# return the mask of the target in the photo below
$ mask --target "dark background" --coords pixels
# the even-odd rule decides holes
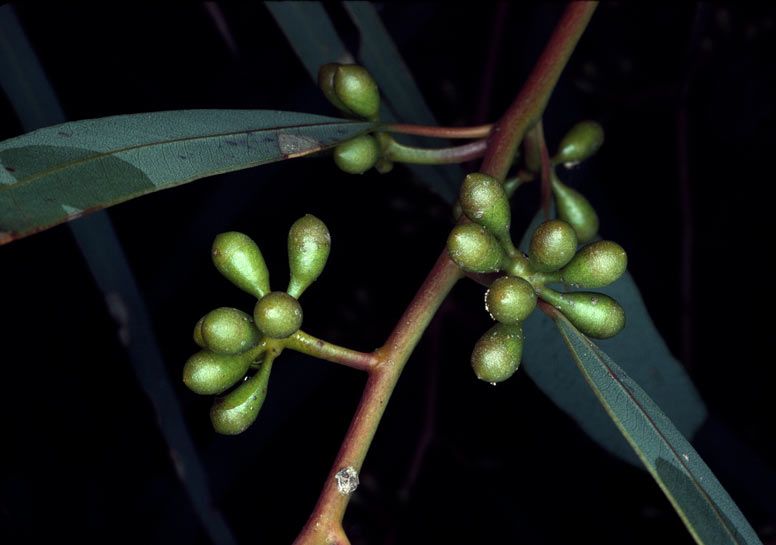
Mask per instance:
[[[764,261],[772,247],[774,114],[774,8],[766,6],[608,3],[600,7],[552,98],[544,122],[551,150],[572,123],[588,117],[602,122],[608,139],[597,156],[565,178],[593,201],[602,219],[602,236],[619,241],[629,252],[630,269],[667,344],[685,364],[714,417],[695,443],[765,542],[776,543],[776,493],[750,474],[751,459],[731,450],[724,429],[731,430],[748,455],[775,470],[770,267]],[[215,436],[206,415],[211,401],[188,392],[180,381],[182,365],[195,348],[189,337],[195,320],[217,305],[251,309],[250,297],[228,284],[210,264],[209,247],[215,233],[241,229],[259,242],[277,287],[286,279],[286,229],[300,215],[311,212],[327,222],[334,241],[325,275],[303,297],[306,331],[366,351],[381,344],[442,248],[451,220],[448,208],[400,166],[388,175],[346,176],[326,157],[272,165],[204,180],[113,207],[110,214],[144,296],[169,377],[207,475],[215,507],[223,514],[239,543],[290,543],[309,515],[359,397],[364,378],[360,373],[286,352],[275,367],[268,398],[257,423],[239,438]],[[372,446],[344,523],[353,543],[689,543],[693,542],[651,477],[598,448],[521,373],[495,390],[475,380],[467,363],[472,345],[488,325],[480,287],[466,282],[456,288],[405,371]],[[0,248],[2,366],[0,508],[0,542],[116,542],[201,544],[209,542],[176,473],[170,448],[160,436],[153,404],[143,392],[104,303],[68,227],[62,226]],[[230,49],[205,6],[45,5],[21,3],[16,10],[69,119],[183,108],[259,108],[333,114],[262,5],[230,4],[220,8],[236,46]],[[474,4],[379,4],[384,20],[442,125],[466,125],[497,118],[521,86],[563,6]],[[519,237],[538,203],[538,188],[528,186],[516,194],[514,232]],[[0,138],[24,132],[8,101],[0,95]],[[432,406],[433,437],[416,478],[409,474]],[[339,4],[328,9],[352,47],[358,38]]]

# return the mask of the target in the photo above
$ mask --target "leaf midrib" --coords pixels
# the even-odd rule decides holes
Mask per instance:
[[[13,189],[17,189],[49,175],[90,162],[121,153],[154,146],[165,146],[183,142],[187,142],[251,133],[257,134],[269,132],[275,132],[283,129],[313,127],[321,127],[348,124],[354,122],[324,122],[281,126],[270,128],[230,131],[205,135],[177,138],[133,145],[102,152],[97,152],[93,155],[57,165],[53,167],[19,179],[13,183],[0,185],[0,193]],[[296,157],[322,150],[323,146],[302,153]]]
[[[619,377],[599,354],[600,349],[585,336],[580,333],[581,340],[591,352],[599,363],[604,366],[615,383],[638,408],[647,420],[650,426],[690,477],[693,485],[712,509],[724,529],[734,543],[741,543],[725,522],[725,518],[716,504],[699,482],[697,477],[663,433],[641,403],[622,382]],[[635,448],[636,452],[648,468],[671,501],[684,520],[689,522],[685,512],[675,500],[675,496],[665,484],[651,463],[647,463],[639,448]],[[593,384],[577,353],[573,348],[566,332],[561,327],[561,332],[575,359],[581,367],[586,380],[592,387],[597,397],[603,399],[599,392],[599,388]],[[631,445],[635,443],[632,439],[630,434],[622,425],[619,418],[609,407],[609,403],[605,401],[605,409],[615,421]],[[688,524],[691,533],[698,543],[704,543],[695,532],[693,524]],[[564,316],[557,319],[567,321]],[[572,326],[569,322],[563,325]]]

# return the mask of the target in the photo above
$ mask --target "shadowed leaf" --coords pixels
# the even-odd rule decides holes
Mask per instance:
[[[706,408],[697,391],[678,360],[673,357],[651,319],[632,276],[626,272],[619,280],[609,286],[595,290],[615,298],[626,312],[626,328],[614,337],[600,342],[601,346],[630,374],[661,407],[685,436],[692,437],[707,417]],[[536,311],[524,324],[526,342],[523,358],[525,369],[540,389],[557,405],[574,419],[590,437],[614,455],[640,468],[640,462],[577,372],[566,364],[566,349],[551,321]],[[523,238],[520,248],[526,250],[532,233],[543,219],[541,212],[534,219]]]
[[[117,116],[67,123],[38,130],[0,143],[0,244],[16,239],[80,216],[145,194],[213,175],[306,155],[325,149],[369,130],[374,124],[301,113],[258,110],[184,110]]]
[[[754,545],[762,543],[741,512],[711,471],[678,429],[636,382],[605,353],[580,332],[560,313],[556,313],[555,322],[581,373],[607,413],[666,495],[697,543],[705,545],[748,544]]]

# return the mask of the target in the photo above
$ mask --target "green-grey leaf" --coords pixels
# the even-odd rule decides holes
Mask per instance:
[[[685,436],[692,437],[707,418],[706,408],[697,391],[681,365],[672,355],[653,323],[631,275],[626,272],[616,283],[598,290],[616,299],[626,312],[626,328],[616,336],[599,343],[644,389],[661,407]],[[536,312],[523,324],[526,340],[523,357],[524,368],[537,385],[552,401],[573,418],[590,437],[614,455],[639,467],[641,463],[585,384],[581,376],[565,364],[566,349],[552,322],[540,313]],[[543,214],[537,214],[522,240],[521,248],[526,251],[531,234],[543,219]]]
[[[383,24],[375,6],[371,2],[359,1],[348,1],[343,4],[360,33],[358,59],[370,72],[378,84],[384,99],[383,121],[388,122],[402,122],[433,125],[438,124],[392,38]],[[458,165],[437,165],[431,170],[425,169],[415,173],[422,179],[428,179],[427,184],[432,184],[436,191],[451,204],[455,199],[464,175],[463,171]],[[423,139],[404,135],[400,137],[408,144],[416,146],[449,145],[446,141],[438,139]],[[428,171],[433,172],[430,179]]]
[[[704,545],[745,544],[760,544],[758,537],[736,505],[707,466],[685,438],[658,406],[636,382],[605,353],[572,325],[561,313],[557,313],[555,322],[585,380],[620,431],[666,495],[697,543]]]
[[[354,2],[346,6],[360,32],[360,43],[358,61],[369,70],[379,85],[382,96],[381,105],[381,120],[387,123],[401,121],[435,125],[436,121],[426,105],[409,72],[371,4],[364,2]],[[331,62],[354,63],[354,58],[338,35],[321,2],[304,1],[300,2],[264,2],[273,16],[310,76],[316,83],[319,66]],[[438,165],[430,166],[406,165],[414,176],[449,203],[453,203],[457,195],[457,189],[463,178],[463,171],[456,165]],[[401,134],[400,140],[411,145],[428,145],[429,141]]]
[[[324,64],[333,62],[348,63],[355,62],[337,33],[321,2],[309,1],[287,2],[267,1],[265,5],[286,36],[295,52],[307,71],[317,83],[318,68]]]
[[[378,84],[381,92],[390,104],[392,109],[400,119],[419,124],[437,124],[434,116],[424,99],[400,53],[382,22],[374,5],[370,2],[354,1],[347,1],[343,4],[360,34],[358,57],[368,69]]]
[[[0,143],[0,244],[22,237],[98,209],[104,208],[145,194],[213,175],[314,153],[365,132],[375,125],[369,123],[302,113],[261,110],[182,110],[117,116],[67,123],[38,130]]]

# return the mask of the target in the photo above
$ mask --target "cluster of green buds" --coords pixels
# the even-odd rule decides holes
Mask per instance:
[[[318,75],[318,85],[330,103],[347,116],[370,121],[379,121],[380,95],[377,84],[369,72],[362,66],[355,64],[328,63],[321,66]],[[375,134],[364,134],[339,144],[334,150],[334,160],[336,165],[345,172],[352,174],[361,174],[374,167],[381,173],[389,172],[393,166],[390,161],[381,157],[387,142],[384,141],[387,135],[379,133]]]
[[[293,224],[288,234],[288,253],[290,269],[290,280],[286,291],[271,291],[267,266],[258,245],[247,235],[237,232],[228,232],[217,235],[212,247],[212,260],[217,269],[236,286],[257,298],[252,316],[237,309],[224,307],[213,310],[199,320],[194,329],[194,341],[203,349],[191,357],[184,366],[183,381],[194,393],[217,396],[210,412],[211,421],[216,431],[223,434],[239,434],[254,422],[265,399],[272,363],[284,348],[284,342],[301,328],[303,313],[298,298],[322,272],[330,252],[330,234],[325,224],[315,216],[305,215]]]
[[[451,259],[465,271],[473,273],[504,273],[490,285],[485,295],[485,309],[496,322],[476,343],[470,360],[477,378],[494,384],[505,380],[514,374],[519,367],[524,343],[522,323],[536,309],[537,297],[558,309],[582,332],[592,337],[607,338],[617,334],[625,325],[624,312],[617,302],[604,294],[578,291],[562,293],[549,288],[547,284],[562,283],[574,288],[599,288],[612,283],[624,273],[627,265],[627,254],[617,243],[597,240],[578,249],[579,238],[573,225],[562,219],[555,219],[544,222],[533,232],[528,256],[517,250],[512,242],[510,234],[511,212],[507,195],[500,181],[483,173],[472,173],[467,176],[462,184],[459,200],[462,212],[470,222],[456,225],[448,236],[447,247]]]

